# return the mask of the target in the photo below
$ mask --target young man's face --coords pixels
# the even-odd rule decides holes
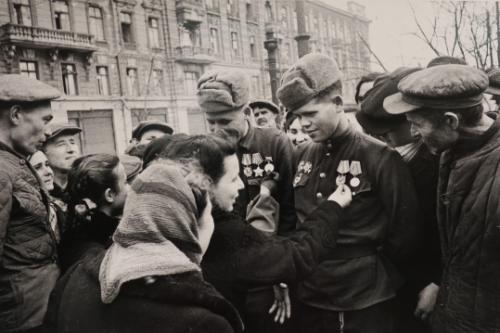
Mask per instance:
[[[277,128],[276,119],[277,115],[268,109],[264,107],[255,107],[254,109],[253,107],[253,112],[256,123],[258,127],[269,128]]]
[[[231,129],[236,130],[239,134],[240,139],[245,134],[246,122],[245,115],[242,110],[233,110],[235,111],[217,112],[207,112],[206,117],[208,124],[209,129],[212,133],[222,129]]]
[[[296,118],[290,125],[287,134],[294,144],[297,145],[303,142],[309,141],[310,139],[308,135],[302,130],[302,127],[298,118]]]
[[[16,123],[11,132],[11,138],[14,150],[26,156],[31,155],[41,148],[47,137],[51,135],[51,131],[48,125],[54,116],[49,102],[45,102],[38,105],[30,107],[25,107],[21,106],[16,117]]]
[[[429,149],[431,153],[437,155],[453,146],[458,139],[459,136],[458,131],[451,128],[449,124],[444,121],[438,124],[430,118],[423,115],[421,111],[414,111],[406,114],[406,116],[411,125],[412,131],[418,132]]]
[[[320,99],[314,99],[303,106],[293,111],[298,117],[303,130],[314,142],[322,142],[332,137],[339,128],[341,120],[342,106],[340,101],[338,105],[327,97]]]
[[[71,167],[74,160],[80,156],[80,151],[74,135],[66,135],[62,134],[52,139],[45,144],[44,151],[47,157],[52,168],[56,170],[69,171]]]

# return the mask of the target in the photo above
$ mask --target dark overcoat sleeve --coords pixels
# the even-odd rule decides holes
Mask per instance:
[[[6,174],[0,171],[0,258],[2,258],[8,225],[9,224],[13,201],[13,190],[12,183],[10,177]]]

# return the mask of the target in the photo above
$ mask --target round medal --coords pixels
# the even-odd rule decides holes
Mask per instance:
[[[345,184],[346,179],[345,175],[338,175],[336,179],[336,185],[339,186]]]
[[[293,184],[294,187],[300,182],[302,174],[298,174],[295,178]]]
[[[251,167],[244,167],[244,168],[243,172],[246,177],[250,177],[252,176],[253,172]]]
[[[358,187],[360,184],[360,179],[356,177],[353,177],[350,181],[350,185],[353,187]]]
[[[273,164],[271,163],[266,164],[264,167],[264,171],[265,169],[266,174],[268,174],[274,171],[274,169],[275,169]]]

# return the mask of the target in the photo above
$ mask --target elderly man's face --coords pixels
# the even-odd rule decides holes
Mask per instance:
[[[431,153],[437,155],[450,148],[455,144],[459,137],[458,131],[452,128],[444,119],[440,121],[436,118],[432,118],[422,113],[422,111],[414,111],[406,114],[406,116],[411,125],[412,132],[418,132],[429,149]]]
[[[277,115],[268,109],[264,107],[256,107],[253,109],[253,113],[258,127],[267,128],[277,128],[276,119]]]
[[[222,129],[232,129],[238,132],[240,139],[245,134],[246,122],[245,115],[242,110],[233,110],[235,111],[217,112],[212,112],[214,113],[207,112],[206,117],[208,124],[210,132],[216,132]]]
[[[80,151],[74,135],[64,135],[62,134],[52,139],[45,144],[44,150],[47,157],[52,168],[56,170],[67,171],[71,168],[73,161],[80,156]]]
[[[15,113],[14,119],[15,125],[12,129],[11,136],[13,147],[19,153],[26,156],[31,155],[41,148],[47,137],[51,135],[51,131],[48,125],[54,116],[49,102],[45,102],[37,105],[28,107],[24,106],[13,106],[19,111]]]

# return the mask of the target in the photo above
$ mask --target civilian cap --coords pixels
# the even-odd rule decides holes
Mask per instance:
[[[403,78],[412,73],[421,69],[419,68],[411,68],[401,67],[390,73],[379,75],[375,81],[373,87],[365,93],[360,109],[355,115],[358,121],[367,133],[376,135],[385,133],[395,129],[407,121],[405,115],[401,114],[397,115],[391,114],[386,111],[383,106],[384,99],[389,96],[398,92],[398,84]]]
[[[162,131],[166,133],[167,134],[171,134],[173,133],[173,129],[167,124],[163,122],[147,121],[142,121],[133,129],[132,134],[132,138],[135,139],[140,140],[142,136],[146,131],[154,129]]]
[[[355,93],[355,102],[360,104],[362,97],[363,99],[364,95],[360,95],[362,85],[372,82],[373,82],[379,77],[384,75],[384,73],[376,72],[372,72],[362,76],[356,86]]]
[[[481,104],[482,100],[482,94],[488,86],[488,78],[486,74],[480,70],[469,66],[464,65],[448,64],[427,68],[413,73],[402,79],[398,86],[399,93],[390,96],[385,99],[383,105],[385,110],[392,114],[400,114],[416,110],[422,107],[445,110],[448,109],[457,109],[473,107]]]
[[[47,138],[46,143],[47,143],[52,140],[53,140],[57,137],[63,135],[74,135],[79,133],[83,130],[77,126],[71,124],[65,123],[60,123],[54,122],[56,123],[50,123],[51,135]]]
[[[323,91],[341,81],[342,75],[334,59],[322,54],[316,53],[310,53],[301,58],[290,68],[285,72],[281,80],[281,87],[277,90],[277,95],[281,103],[290,111],[292,111],[306,104]]]
[[[123,154],[119,156],[120,161],[124,167],[127,179],[127,181],[129,181],[139,174],[142,170],[142,161],[139,157],[133,156],[127,154]]]
[[[30,78],[24,75],[16,74],[8,74],[6,75],[0,75],[0,101],[7,102],[25,102],[48,101],[60,97],[61,93],[55,88],[38,80]]]
[[[489,81],[489,85],[487,89],[486,88],[486,93],[492,94],[493,95],[500,96],[500,68],[493,68],[487,72],[488,77]]]
[[[249,103],[249,107],[253,109],[253,108],[257,107],[266,108],[276,114],[279,114],[279,108],[277,105],[270,101],[264,100],[255,100]]]
[[[197,92],[198,104],[204,112],[213,113],[237,110],[241,108],[249,102],[249,84],[247,75],[243,72],[231,70],[215,70],[205,73],[199,80],[197,86]]]
[[[434,58],[428,63],[427,68],[441,65],[450,64],[456,64],[467,65],[466,61],[464,59],[450,56],[439,56],[435,58]]]

